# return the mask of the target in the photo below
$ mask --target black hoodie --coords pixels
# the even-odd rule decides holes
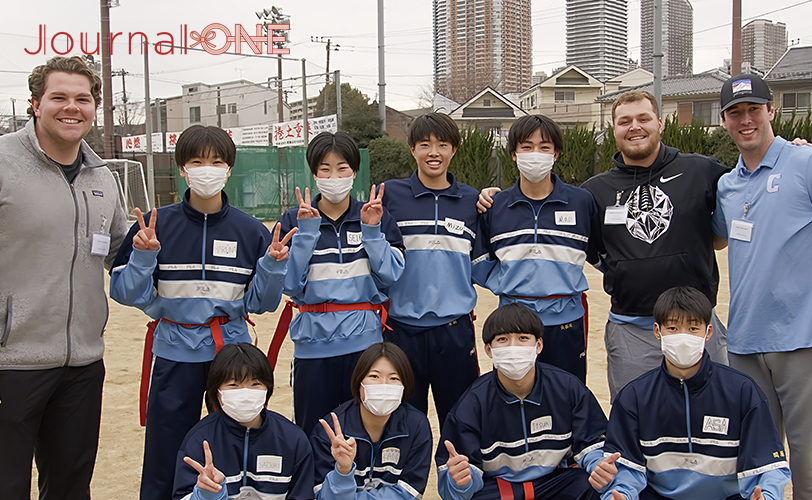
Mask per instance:
[[[592,193],[598,205],[603,245],[606,250],[605,260],[604,289],[612,298],[612,313],[633,316],[652,316],[654,303],[661,293],[674,286],[693,286],[705,294],[715,306],[719,275],[712,242],[711,216],[714,209],[718,178],[729,170],[715,159],[696,154],[684,154],[662,143],[657,157],[650,167],[626,166],[619,151],[613,158],[615,168],[591,178],[581,185]],[[617,204],[619,192],[619,204],[626,207],[626,224],[606,225],[604,220],[606,208]]]

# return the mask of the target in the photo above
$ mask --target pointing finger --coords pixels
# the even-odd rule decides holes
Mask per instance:
[[[156,226],[157,214],[157,209],[153,208],[151,212],[151,217],[148,228],[154,230]]]
[[[382,200],[384,189],[385,183],[381,183],[379,186],[378,190],[378,194],[377,199]]]
[[[297,199],[297,200],[300,206],[302,206],[304,203],[302,196],[301,191],[299,187],[297,187],[295,188],[295,192]]]
[[[206,467],[211,466],[213,466],[213,460],[211,451],[208,442],[204,440],[203,443],[204,453],[205,457],[205,461]]]
[[[376,188],[375,184],[372,184],[371,189],[369,200],[370,201],[377,199],[376,194]]]
[[[280,237],[281,228],[281,224],[277,223],[274,228],[272,239],[273,242],[278,242]]]
[[[305,190],[305,194],[306,202],[308,205],[309,207],[311,199],[310,192],[308,187],[306,187]]]
[[[146,225],[144,221],[143,215],[139,208],[137,206],[135,209],[135,213],[137,218],[140,229],[144,230],[146,229]]]
[[[297,232],[298,232],[298,227],[295,227],[285,235],[281,242],[282,245],[286,245],[291,239],[293,235]]]
[[[204,472],[204,467],[190,457],[187,456],[183,459],[185,463],[186,463],[195,469],[199,474],[203,474]]]
[[[332,411],[331,414],[333,421],[333,426],[335,430],[337,436],[341,436],[343,439],[343,435],[339,421],[336,414]]]
[[[324,419],[319,419],[319,422],[322,426],[331,442],[335,441],[335,439],[336,435]]]

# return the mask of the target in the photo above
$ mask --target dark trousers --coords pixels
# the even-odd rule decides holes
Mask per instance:
[[[306,359],[294,358],[291,378],[294,406],[294,421],[309,436],[319,420],[328,416],[330,412],[343,403],[353,398],[350,386],[351,377],[358,360],[363,351],[327,358]]]
[[[543,342],[543,351],[536,357],[538,361],[558,367],[576,376],[582,383],[586,384],[586,343],[584,318],[582,317],[572,322],[560,325],[544,325]]]
[[[170,361],[156,356],[153,360],[147,409],[144,456],[141,481],[140,500],[171,500],[177,455],[183,440],[188,432],[200,419],[203,399],[210,362],[196,363],[187,363]]]
[[[648,486],[640,493],[639,498],[641,500],[670,500],[670,499],[659,494],[649,486]],[[734,495],[727,498],[726,500],[743,500],[743,497],[740,495]]]
[[[452,322],[427,329],[423,329],[397,322],[390,317],[386,323],[393,329],[384,331],[384,339],[395,343],[407,354],[414,372],[414,392],[408,402],[426,415],[428,411],[428,391],[430,385],[441,430],[447,415],[459,398],[479,375],[479,367],[477,358],[473,326],[470,315],[465,315]]]
[[[588,474],[581,468],[558,468],[548,474],[535,480],[519,483],[513,483],[498,479],[486,479],[482,489],[473,495],[472,500],[600,500],[600,495],[588,482]]]
[[[102,389],[105,374],[104,361],[100,360],[84,367],[66,367],[43,370],[0,370],[0,468],[3,472],[3,478],[0,482],[0,497],[4,500],[30,500],[32,457],[35,457],[38,471],[38,483],[41,499],[85,500],[90,498],[89,488],[94,468],[98,444],[101,411]]]

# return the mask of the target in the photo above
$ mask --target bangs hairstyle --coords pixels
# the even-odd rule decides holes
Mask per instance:
[[[536,130],[540,130],[542,138],[545,142],[549,142],[553,144],[556,153],[562,153],[564,146],[563,135],[559,126],[551,119],[543,115],[528,115],[520,118],[511,125],[508,135],[508,150],[510,154],[515,153],[518,145],[523,142],[527,141]]]
[[[612,106],[612,121],[614,124],[616,113],[616,108],[623,104],[641,101],[647,99],[650,103],[656,118],[659,119],[659,111],[656,99],[654,95],[647,91],[639,90],[633,90],[621,94],[615,101]]]
[[[319,166],[327,155],[332,152],[344,159],[349,165],[353,172],[358,172],[360,164],[360,151],[354,139],[344,131],[339,131],[335,133],[327,132],[322,132],[313,138],[308,147],[306,153],[306,160],[313,175],[317,175]]]
[[[214,126],[194,125],[183,131],[177,140],[175,154],[175,159],[178,166],[182,167],[193,158],[219,157],[231,168],[234,164],[236,156],[236,146],[226,131]]]
[[[402,398],[402,402],[407,400],[412,396],[414,385],[414,377],[412,368],[407,356],[396,344],[389,342],[382,342],[371,346],[364,351],[359,358],[351,378],[351,392],[357,405],[361,403],[360,388],[362,382],[378,359],[385,358],[390,362],[399,376],[404,389]]]
[[[274,384],[273,371],[266,355],[256,347],[249,343],[238,343],[223,346],[215,357],[210,367],[206,387],[206,395],[210,406],[218,410],[222,410],[217,396],[220,386],[231,380],[239,382],[256,379],[266,386],[267,390],[265,401],[266,405],[273,392]]]
[[[28,84],[32,100],[40,101],[45,90],[48,76],[51,72],[63,72],[69,74],[78,74],[87,77],[89,81],[91,95],[97,108],[101,102],[101,88],[102,82],[97,72],[90,66],[86,60],[78,56],[66,57],[56,56],[47,61],[45,65],[36,66],[28,78]],[[34,116],[33,108],[29,106],[28,111],[29,116]]]
[[[688,322],[697,321],[705,325],[710,324],[712,312],[712,305],[707,296],[695,288],[687,286],[671,288],[660,295],[655,303],[653,313],[656,321],[661,327],[671,322],[684,320]]]
[[[455,121],[447,115],[440,113],[432,112],[417,117],[410,125],[408,133],[408,143],[410,148],[414,148],[418,142],[426,141],[430,140],[430,136],[433,134],[437,140],[450,143],[454,149],[458,148],[461,141],[460,133]]]
[[[544,328],[540,319],[536,313],[524,305],[517,303],[513,303],[499,307],[491,313],[484,323],[482,333],[482,339],[485,344],[489,344],[499,335],[517,333],[532,334],[537,339],[542,338]]]

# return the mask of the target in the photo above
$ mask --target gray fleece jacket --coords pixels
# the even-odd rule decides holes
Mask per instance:
[[[101,359],[104,351],[103,333],[108,315],[107,300],[104,289],[104,268],[109,267],[127,230],[127,223],[114,177],[101,159],[83,141],[81,145],[84,161],[73,183],[68,182],[61,167],[46,156],[38,143],[32,118],[23,130],[0,137],[0,370],[22,370],[45,369],[64,366],[84,366]],[[90,255],[94,231],[111,235],[108,256]]]

